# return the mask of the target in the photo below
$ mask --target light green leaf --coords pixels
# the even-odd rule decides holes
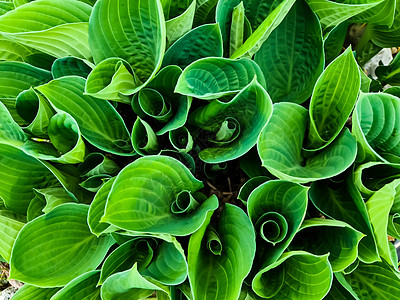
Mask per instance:
[[[221,33],[218,22],[214,24],[205,24],[193,29],[187,33],[178,40],[169,48],[165,54],[162,65],[164,67],[168,65],[176,65],[182,68],[186,68],[191,63],[199,59],[209,57],[222,57],[223,53],[223,49]]]
[[[11,262],[10,278],[19,280],[42,287],[55,287],[65,285],[76,277],[86,272],[93,270],[100,264],[113,242],[110,237],[102,237],[98,238],[90,233],[86,220],[88,209],[88,205],[78,204],[64,204],[55,208],[49,213],[35,219],[22,228],[16,240],[12,251]]]
[[[24,5],[20,6],[0,17],[0,34],[13,41],[21,43],[58,58],[69,56],[74,56],[90,60],[91,56],[88,43],[88,23],[91,10],[91,6],[80,1],[70,0],[66,0],[62,2],[51,0],[37,0]]]
[[[199,158],[208,163],[218,163],[235,159],[243,155],[251,149],[256,143],[261,131],[269,119],[272,113],[272,102],[264,88],[254,79],[250,84],[245,87],[229,102],[224,102],[217,100],[211,101],[208,105],[201,107],[193,112],[190,116],[189,123],[194,126],[215,134],[215,147],[210,147],[203,150],[199,153]],[[231,123],[226,124],[230,129],[236,129],[231,138],[225,140],[219,136],[221,125],[229,119]]]
[[[302,147],[308,120],[308,114],[306,109],[294,103],[278,103],[274,105],[274,110],[271,118],[261,133],[258,143],[258,151],[264,167],[274,175],[281,179],[304,183],[331,177],[341,173],[349,167],[355,160],[357,149],[355,138],[350,133],[347,129],[344,129],[334,141],[327,147],[309,156],[303,156]]]
[[[273,102],[290,102],[301,103],[307,100],[310,96],[316,81],[323,70],[324,62],[322,31],[318,19],[308,6],[304,1],[297,1],[276,29],[271,33],[269,37],[262,45],[259,50],[255,55],[254,60],[260,67],[264,74],[266,81],[266,88]]]
[[[43,288],[37,287],[33,285],[28,284],[24,284],[13,296],[13,300],[24,300],[28,299],[33,300],[50,300],[53,295],[60,289],[58,288]]]
[[[348,19],[358,15],[367,11],[371,8],[371,12],[380,4],[384,2],[384,0],[352,0],[348,1],[312,0],[306,0],[309,5],[313,11],[317,14],[322,24],[326,28],[335,26]]]
[[[28,138],[28,135],[24,133],[24,132],[13,119],[11,115],[4,104],[0,101],[0,142],[8,144],[17,147],[21,147]]]
[[[243,45],[244,39],[244,30],[245,14],[245,10],[243,4],[243,2],[241,2],[233,9],[232,16],[231,28],[230,32],[229,55],[232,56],[237,49],[241,46]]]
[[[133,150],[130,141],[129,133],[121,117],[110,103],[103,101],[99,101],[92,97],[83,95],[85,83],[85,79],[77,76],[67,76],[53,80],[47,84],[35,88],[47,97],[55,109],[64,111],[70,114],[77,122],[84,138],[100,149],[119,155],[133,155]]]
[[[94,175],[88,178],[79,184],[81,187],[90,192],[96,193],[107,181],[111,179],[111,176],[107,174],[97,174],[99,175]]]
[[[371,39],[373,43],[382,48],[389,47],[395,47],[399,44],[400,40],[400,2],[396,1],[396,4],[394,20],[392,26],[388,27],[389,26],[378,26],[371,24],[368,25],[367,30],[370,29],[371,31]],[[387,0],[388,4],[392,2]]]
[[[198,229],[204,222],[208,211],[215,210],[218,206],[218,200],[215,195],[204,201],[200,207],[190,214],[175,214],[171,212],[171,206],[175,199],[178,193],[184,190],[193,193],[202,188],[203,184],[192,176],[189,170],[181,163],[175,159],[164,156],[148,156],[138,159],[126,167],[120,172],[115,181],[108,197],[105,213],[100,221],[110,223],[120,228],[141,232],[154,233],[170,233],[178,236],[192,233]],[[143,178],[143,172],[147,174]]]
[[[295,183],[285,181],[273,180],[260,185],[250,194],[247,204],[248,212],[251,221],[257,233],[257,241],[258,245],[257,258],[259,262],[259,267],[269,265],[277,260],[288,246],[303,222],[306,213],[307,205],[307,188]]]
[[[113,57],[118,57],[126,61],[132,68],[133,74],[138,77],[141,82],[145,84],[152,79],[160,67],[165,49],[166,41],[166,33],[164,17],[160,0],[145,0],[141,1],[131,0],[98,0],[93,9],[89,24],[89,44],[96,65],[105,59]],[[141,85],[132,90],[132,94],[140,89]]]
[[[306,145],[307,149],[318,150],[323,148],[330,144],[338,135],[342,130],[355,105],[360,88],[361,82],[358,66],[350,47],[346,51],[331,63],[324,71],[316,83],[311,100],[309,109],[310,119],[310,127]]]
[[[370,221],[372,225],[380,256],[388,263],[392,265],[396,270],[398,267],[397,256],[395,252],[393,254],[394,248],[392,249],[393,245],[389,242],[387,237],[388,235],[387,231],[389,219],[389,215],[393,204],[397,186],[400,184],[400,180],[398,179],[386,185],[372,195],[366,203],[366,205]]]
[[[290,245],[290,250],[303,250],[318,255],[329,254],[329,261],[332,267],[333,272],[337,272],[342,271],[352,264],[357,259],[359,242],[365,235],[351,227],[350,225],[342,221],[316,218],[312,218],[304,221],[302,225]]]
[[[110,227],[110,224],[100,222],[102,216],[103,216],[109,194],[116,177],[114,177],[106,182],[97,192],[90,206],[88,214],[88,218],[87,222],[89,226],[91,232],[97,236],[99,236],[107,231],[107,229],[113,230],[112,226]]]
[[[273,31],[282,21],[288,13],[291,8],[294,4],[296,0],[285,0],[275,8],[266,18],[260,25],[250,36],[244,43],[230,58],[235,59],[244,56],[251,57],[259,50],[262,45],[268,38]],[[216,18],[218,22],[218,8],[217,11],[217,16]]]
[[[188,252],[189,278],[194,299],[237,299],[244,279],[250,271],[256,250],[254,229],[245,213],[239,208],[230,204],[226,204],[215,228],[215,231],[218,237],[221,248],[219,254],[215,254],[215,249],[212,244],[206,244],[210,241],[218,244],[218,240],[211,241],[209,235],[212,226],[210,225],[211,213],[209,213],[207,219],[201,228],[191,236],[189,243]]]
[[[16,215],[5,210],[0,210],[0,233],[2,237],[0,241],[0,254],[8,263],[10,260],[12,247],[18,234],[21,229],[25,224],[21,219],[20,221]]]
[[[99,279],[100,275],[100,270],[93,270],[95,271],[90,271],[79,276],[74,279],[70,282],[53,296],[52,295],[51,300],[63,300],[67,299],[72,300],[100,300],[100,287],[97,287],[97,283]]]
[[[317,256],[303,251],[293,251],[284,253],[279,260],[263,269],[257,273],[252,282],[252,287],[256,294],[264,298],[275,299],[292,299],[301,300],[322,299],[328,292],[331,286],[333,275],[328,259],[328,255]]]
[[[200,59],[189,65],[183,72],[179,78],[175,90],[178,93],[206,100],[212,100],[221,97],[235,94],[239,92],[249,84],[256,77],[261,86],[265,87],[265,81],[262,72],[257,64],[252,60],[245,58],[237,60],[210,57],[208,58]]]
[[[352,176],[349,176],[345,182],[336,183],[331,180],[323,181],[312,183],[309,194],[312,202],[321,212],[331,218],[345,222],[346,222],[354,228],[366,235],[360,242],[358,248],[358,255],[360,260],[367,263],[371,263],[380,260],[374,233],[368,215],[367,209],[363,199],[359,191],[354,184]]]
[[[117,273],[109,277],[104,283],[101,288],[101,300],[119,300],[126,299],[135,300],[144,299],[150,296],[156,290],[168,295],[166,299],[170,299],[169,295],[169,291],[167,287],[163,286],[157,282],[147,277],[142,276],[139,272],[137,268],[137,263],[131,269],[123,272]]]
[[[196,8],[196,0],[193,0],[184,12],[178,16],[174,18],[167,20],[165,24],[166,28],[167,48],[186,33],[192,29],[193,21]]]
[[[142,84],[139,78],[135,74],[128,62],[120,58],[115,58],[111,57],[99,62],[89,75],[88,75],[85,87],[85,95],[89,95],[100,99],[117,101],[124,103],[129,103],[129,99],[123,96],[134,94]]]
[[[397,296],[400,291],[400,278],[390,266],[384,262],[376,262],[372,264],[364,264],[360,263],[359,267],[353,272],[345,276],[346,280],[357,295],[363,300],[370,300],[381,299],[394,300],[398,298]]]
[[[34,195],[33,187],[39,189],[53,186],[58,184],[58,181],[52,173],[40,162],[35,158],[28,155],[22,151],[12,146],[0,143],[0,198],[3,199],[5,206],[12,211],[23,214],[25,214],[29,204]]]
[[[352,130],[357,140],[358,146],[357,162],[361,162],[369,160],[372,161],[378,160],[386,162],[400,162],[398,156],[400,156],[400,118],[397,117],[400,109],[400,99],[391,95],[383,93],[366,94],[362,93],[356,107],[353,115]]]

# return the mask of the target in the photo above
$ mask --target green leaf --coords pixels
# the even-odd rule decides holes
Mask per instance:
[[[205,24],[191,30],[179,39],[166,51],[162,65],[164,67],[168,65],[176,65],[182,68],[186,68],[190,64],[199,59],[209,57],[222,57],[223,53],[223,49],[221,33],[218,22],[214,24]]]
[[[10,278],[19,280],[42,287],[55,287],[65,285],[76,277],[89,271],[93,270],[100,264],[113,242],[110,237],[104,237],[98,238],[90,233],[86,220],[88,210],[88,206],[81,204],[64,204],[55,208],[49,213],[39,217],[28,223],[20,232],[15,242],[12,253],[11,262]]]
[[[13,296],[13,300],[23,300],[27,299],[34,300],[50,300],[53,295],[60,289],[58,288],[43,288],[37,287],[33,285],[28,284],[24,284]]]
[[[315,218],[305,220],[296,235],[290,246],[290,250],[303,250],[318,255],[329,254],[329,261],[332,267],[333,272],[337,272],[342,271],[352,264],[357,259],[359,242],[365,235],[358,231],[343,221]]]
[[[380,256],[388,263],[392,265],[394,268],[398,268],[397,256],[395,252],[393,253],[394,249],[393,245],[389,242],[387,237],[388,235],[387,231],[389,219],[389,215],[394,202],[394,198],[396,194],[396,189],[400,183],[399,178],[391,183],[387,184],[379,190],[372,195],[366,203],[366,205],[370,221],[372,225]]]
[[[400,99],[391,95],[383,93],[366,94],[362,93],[356,107],[353,115],[352,130],[358,142],[358,150],[357,161],[361,162],[369,160],[372,161],[378,160],[383,161],[399,162],[400,148],[399,122],[397,116],[400,109]]]
[[[62,2],[51,0],[38,0],[18,7],[0,17],[0,34],[12,41],[18,42],[58,58],[69,56],[73,56],[90,60],[91,58],[88,41],[88,22],[92,7],[80,1],[68,0]]]
[[[364,264],[360,263],[359,267],[353,272],[345,276],[345,278],[359,298],[364,300],[382,299],[395,300],[400,290],[399,275],[384,262],[376,262],[372,264]]]
[[[331,63],[324,71],[316,83],[311,100],[309,109],[310,119],[310,124],[307,147],[309,149],[317,150],[327,146],[335,139],[342,130],[354,107],[359,93],[361,81],[358,66],[350,47],[346,51]]]
[[[88,214],[88,218],[87,222],[91,232],[97,236],[99,236],[104,233],[109,229],[113,230],[112,225],[110,229],[110,224],[100,222],[102,216],[103,216],[109,194],[116,177],[114,177],[106,182],[97,192],[90,206]]]
[[[77,122],[81,131],[83,137],[100,149],[119,155],[133,155],[133,150],[130,141],[129,133],[121,117],[110,103],[103,101],[99,101],[92,97],[83,95],[85,83],[85,79],[77,76],[68,76],[53,80],[47,84],[35,88],[47,97],[55,109],[64,111],[70,114]]]
[[[0,255],[8,262],[10,261],[11,253],[13,245],[18,234],[21,228],[26,224],[17,218],[16,218],[15,214],[9,212],[5,210],[0,210],[0,233],[2,237],[0,241]]]
[[[106,174],[97,174],[99,175],[94,175],[88,178],[79,184],[81,187],[90,192],[96,193],[105,183],[106,182],[112,178],[110,175]]]
[[[215,12],[218,1],[219,0],[199,0],[195,1],[197,2],[196,10],[194,18],[194,27],[196,27],[207,23],[211,23],[215,21]]]
[[[331,288],[329,292],[324,298],[324,300],[346,300],[353,299],[360,300],[351,287],[347,282],[344,277],[345,276],[341,273],[334,273],[334,275]]]
[[[327,294],[331,286],[333,275],[328,259],[328,255],[317,256],[303,251],[293,251],[284,253],[279,260],[259,271],[254,278],[252,282],[252,287],[256,294],[264,298],[275,299],[296,299],[300,300],[321,299]]]
[[[258,151],[262,161],[263,166],[267,168],[269,172],[281,179],[304,183],[331,177],[341,173],[349,167],[354,162],[356,155],[357,147],[355,139],[346,128],[344,129],[334,141],[327,147],[308,156],[303,156],[302,149],[303,141],[306,131],[306,127],[308,120],[308,114],[306,109],[294,103],[278,103],[274,105],[274,110],[271,118],[261,133],[258,143]]]
[[[168,300],[169,290],[164,286],[148,277],[142,276],[139,272],[137,268],[137,263],[131,269],[126,271],[117,273],[109,277],[104,283],[101,288],[101,299],[104,300],[124,299],[137,300],[144,299],[152,295],[155,290],[167,295]]]
[[[169,132],[169,139],[173,147],[179,152],[187,153],[188,152],[192,150],[193,146],[193,139],[190,133],[186,127],[182,127],[175,130]]]
[[[305,217],[307,206],[307,188],[295,183],[286,181],[272,180],[258,186],[250,195],[247,203],[248,213],[251,221],[257,233],[257,238],[258,248],[257,257],[260,263],[260,267],[271,264],[277,260],[288,246],[299,229]]]
[[[157,75],[151,80],[147,86],[162,95],[165,105],[170,107],[171,113],[170,113],[172,117],[168,120],[166,124],[157,126],[156,133],[158,135],[162,135],[167,132],[181,127],[185,125],[191,104],[192,98],[187,96],[181,95],[174,92],[179,77],[182,73],[182,70],[176,66],[171,65],[165,67],[157,73]],[[135,96],[132,101],[132,107],[134,106]]]
[[[55,60],[51,68],[52,75],[54,79],[66,76],[74,75],[84,77],[86,78],[92,69],[92,65],[88,61],[75,57],[66,57]]]
[[[19,115],[25,120],[28,125],[24,127],[24,131],[38,138],[48,138],[48,126],[51,118],[55,113],[49,102],[43,96],[39,94],[32,88],[29,89],[22,92],[17,96],[16,101],[16,110]]]
[[[234,54],[234,53],[239,47],[243,45],[244,39],[244,30],[245,14],[245,10],[243,4],[243,2],[241,2],[235,7],[234,8],[232,14],[232,20],[230,33],[229,54],[230,56]]]
[[[85,87],[85,95],[92,96],[101,99],[108,100],[108,99],[124,103],[129,103],[129,99],[123,96],[134,94],[142,84],[140,80],[136,75],[127,61],[120,58],[107,58],[97,64],[95,68],[88,75]]]
[[[389,47],[394,47],[398,45],[400,41],[400,3],[396,1],[395,15],[392,26],[388,27],[389,26],[378,26],[371,24],[367,27],[371,29],[372,34],[371,38],[372,42],[382,48]],[[390,3],[393,1],[388,1],[386,2]]]
[[[312,0],[306,0],[309,5],[313,11],[317,14],[320,20],[322,25],[326,28],[330,27],[335,26],[348,19],[358,15],[367,11],[371,9],[371,13],[373,13],[377,6],[385,1],[381,0],[352,0],[348,1]]]
[[[105,174],[113,175],[119,172],[120,168],[114,161],[100,153],[93,152],[86,156],[84,161],[78,167],[79,172],[82,177],[89,177],[94,175]]]
[[[346,36],[349,24],[350,23],[346,20],[341,23],[337,25],[332,29],[329,32],[324,38],[324,47],[325,61],[325,65],[329,65],[337,56],[339,56],[342,51]]]
[[[210,147],[203,150],[199,153],[199,158],[208,163],[218,163],[235,159],[243,155],[251,149],[256,143],[259,135],[264,126],[268,121],[272,113],[272,102],[264,88],[255,79],[241,91],[229,102],[224,102],[217,100],[213,100],[207,105],[199,108],[190,115],[189,122],[192,125],[216,134],[216,141],[222,141],[218,135],[220,126],[229,119],[234,123],[226,126],[233,126],[235,124],[236,133],[230,142],[220,144],[216,143],[215,147]],[[245,111],[242,107],[246,107]]]
[[[101,271],[101,275],[98,281],[99,285],[103,284],[106,279],[110,276],[116,273],[125,271],[126,270],[132,268],[134,264],[136,264],[139,272],[143,271],[150,263],[153,259],[156,250],[158,246],[158,240],[151,238],[145,238],[137,237],[127,241],[121,245],[116,249],[107,257],[102,266]]]
[[[274,102],[290,102],[301,103],[305,101],[310,97],[316,81],[323,70],[324,64],[322,33],[321,27],[316,16],[304,1],[297,1],[276,29],[271,33],[269,37],[262,45],[259,50],[255,55],[254,60],[260,67],[264,74],[266,81],[266,89]]]
[[[132,68],[133,72],[144,85],[154,76],[160,67],[165,49],[166,41],[166,30],[163,12],[160,0],[146,0],[142,1],[130,0],[123,0],[119,1],[109,0],[100,0],[94,5],[89,24],[89,45],[96,65],[107,58],[118,57],[126,61]],[[138,91],[142,85],[135,87],[134,90]]]
[[[28,135],[24,133],[24,132],[13,119],[11,115],[4,104],[0,102],[0,142],[8,144],[17,147],[21,147],[28,138]]]
[[[209,213],[207,219],[199,230],[192,235],[189,242],[188,251],[189,278],[194,299],[206,298],[215,299],[237,299],[244,279],[250,271],[256,250],[254,229],[245,213],[239,208],[230,204],[226,204],[222,213],[215,227],[222,249],[218,254],[214,254],[209,244],[206,243],[210,241],[209,233],[212,229],[210,223],[211,215],[213,214]]]
[[[50,300],[61,300],[65,299],[76,300],[100,300],[100,288],[96,286],[100,276],[100,270],[95,270],[83,274],[77,277],[70,282],[64,287],[55,294]]]
[[[252,60],[245,58],[237,60],[210,57],[198,60],[188,66],[183,72],[179,78],[174,92],[206,100],[211,100],[225,96],[232,95],[239,92],[254,80],[255,75],[259,83],[264,87],[265,83],[264,77],[258,65]]]
[[[0,175],[1,180],[0,189],[0,197],[4,202],[6,207],[12,211],[23,214],[26,213],[29,203],[34,196],[33,188],[39,189],[53,186],[58,184],[57,178],[37,159],[28,155],[22,151],[12,146],[0,143]]]
[[[171,206],[179,192],[185,190],[192,193],[203,187],[202,183],[193,177],[189,170],[181,163],[175,159],[164,156],[148,156],[138,159],[126,167],[120,172],[115,181],[108,197],[105,213],[101,220],[103,222],[107,222],[123,229],[151,233],[170,233],[178,236],[192,233],[198,229],[204,222],[208,211],[215,210],[218,206],[218,201],[215,195],[204,201],[200,207],[190,214],[175,214],[171,212]],[[142,176],[144,171],[146,176]]]
[[[14,119],[18,122],[22,121],[16,111],[16,99],[20,92],[31,88],[31,86],[35,86],[46,83],[52,78],[50,72],[22,62],[12,62],[2,61],[0,64],[0,101],[6,105]]]
[[[196,8],[196,0],[193,0],[191,3],[183,13],[176,17],[168,20],[165,24],[166,28],[167,47],[171,45],[186,33],[192,29],[193,22]]]
[[[346,222],[354,228],[366,235],[360,242],[358,248],[358,256],[360,260],[367,263],[371,263],[380,260],[375,237],[373,230],[364,201],[359,191],[354,184],[352,176],[349,176],[345,182],[336,183],[331,180],[321,181],[312,183],[309,194],[312,202],[321,212],[331,218],[345,222]]]
[[[260,48],[264,42],[268,39],[270,35],[278,26],[283,20],[295,2],[295,0],[285,0],[277,6],[266,18],[254,32],[250,36],[244,43],[230,58],[235,59],[243,56],[252,57]],[[218,14],[218,7],[216,20],[219,21]]]
[[[71,195],[62,187],[53,187],[49,188],[39,189],[34,189],[36,197],[39,197],[45,204],[42,210],[45,214],[49,212],[57,206],[61,204],[72,202],[77,202],[77,200],[71,197]]]
[[[154,155],[159,154],[160,150],[160,146],[156,134],[148,123],[138,117],[135,122],[132,131],[132,144],[134,149],[138,154],[143,156],[148,155]]]
[[[238,198],[240,200],[247,205],[248,198],[253,190],[262,184],[270,180],[270,178],[266,176],[256,176],[251,178],[241,187],[239,191]]]

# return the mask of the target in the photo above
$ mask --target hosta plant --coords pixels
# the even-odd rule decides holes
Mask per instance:
[[[227,300],[290,299],[294,300],[343,299],[398,299],[400,294],[400,275],[396,250],[391,240],[400,238],[400,60],[398,56],[387,66],[378,66],[374,80],[364,72],[363,65],[383,48],[400,46],[400,0],[391,0],[1,0],[0,5],[0,259],[10,265],[9,277],[24,283],[12,300],[205,299]],[[353,40],[349,34],[355,27],[358,38]]]

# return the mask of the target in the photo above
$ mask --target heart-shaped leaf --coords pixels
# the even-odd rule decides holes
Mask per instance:
[[[65,285],[76,277],[86,272],[93,270],[100,264],[110,247],[115,242],[109,237],[102,237],[98,238],[91,234],[86,221],[86,217],[88,212],[88,206],[81,204],[64,204],[57,207],[47,214],[39,217],[28,223],[20,232],[16,240],[12,251],[10,277],[28,283],[43,287],[55,287]]]

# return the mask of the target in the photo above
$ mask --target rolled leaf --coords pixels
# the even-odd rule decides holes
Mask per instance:
[[[174,214],[171,210],[171,205],[178,193],[184,190],[194,192],[202,188],[203,184],[192,176],[189,170],[181,163],[175,159],[164,156],[146,156],[135,161],[123,169],[118,175],[113,185],[108,198],[104,216],[102,217],[101,221],[110,223],[120,228],[141,232],[154,233],[165,233],[177,235],[177,236],[189,234],[197,230],[204,222],[208,211],[215,210],[218,206],[218,201],[215,195],[203,202],[194,212],[187,214]],[[141,176],[146,171],[146,177]]]
[[[73,57],[66,57],[55,60],[51,68],[51,72],[54,79],[59,78],[65,76],[69,76],[74,75],[84,77],[86,78],[92,69],[92,65],[87,61],[79,58]]]
[[[261,265],[268,265],[274,262],[279,258],[290,243],[303,222],[305,216],[307,205],[307,188],[295,183],[284,181],[273,180],[265,183],[256,188],[249,196],[247,204],[249,216],[257,233],[257,242],[259,246],[257,256]]]
[[[211,213],[209,213],[207,219],[200,229],[191,236],[189,243],[188,253],[189,279],[194,299],[199,299],[203,297],[218,299],[237,299],[244,279],[250,271],[255,253],[255,237],[254,230],[246,214],[239,208],[230,204],[226,204],[215,229],[218,234],[222,249],[218,249],[207,247],[207,243],[213,243],[210,239],[209,233]],[[215,244],[215,237],[213,234],[212,238]]]
[[[229,118],[234,122],[237,133],[233,133],[234,135],[230,135],[226,143],[219,143],[215,142],[216,147],[210,147],[205,149],[199,153],[199,158],[208,163],[218,163],[234,159],[243,155],[251,149],[256,143],[259,135],[264,126],[268,121],[272,113],[272,102],[264,88],[255,79],[239,93],[230,102],[224,102],[217,100],[212,101],[207,105],[198,109],[191,114],[189,120],[192,125],[216,134],[216,141],[221,142],[225,141],[218,136],[221,132],[221,125]],[[241,109],[246,105],[246,110]]]

